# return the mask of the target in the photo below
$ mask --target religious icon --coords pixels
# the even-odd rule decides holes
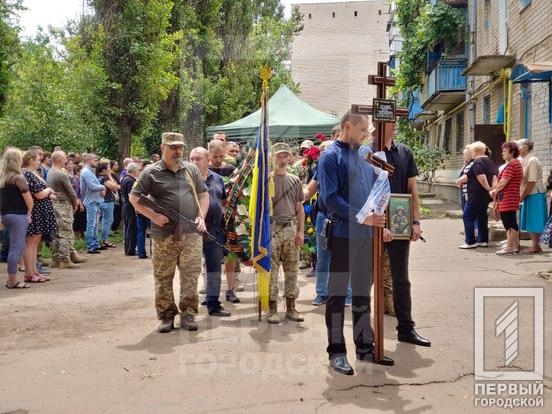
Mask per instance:
[[[410,194],[391,194],[387,211],[388,218],[387,222],[388,228],[391,232],[395,240],[409,240],[412,233],[412,198]]]

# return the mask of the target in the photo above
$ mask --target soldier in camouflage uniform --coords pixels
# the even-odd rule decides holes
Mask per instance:
[[[303,207],[304,195],[301,182],[298,177],[287,172],[287,168],[290,161],[291,151],[288,144],[278,143],[273,145],[272,151],[274,170],[272,177],[274,184],[274,194],[272,198],[271,237],[271,268],[269,302],[269,314],[266,320],[270,323],[279,323],[280,319],[277,312],[278,288],[278,277],[281,264],[285,273],[284,294],[286,301],[286,318],[291,320],[301,322],[304,318],[295,310],[295,301],[299,293],[297,278],[299,263],[299,250],[304,242],[304,223],[305,219]]]
[[[71,268],[76,268],[80,267],[75,263],[81,263],[86,260],[79,256],[74,249],[74,234],[73,227],[74,213],[80,206],[80,202],[72,186],[68,175],[64,168],[67,159],[65,153],[61,151],[55,151],[52,155],[52,167],[48,175],[48,185],[55,191],[57,198],[53,206],[57,224],[52,245],[53,253],[53,259],[50,267]]]
[[[204,218],[209,206],[209,197],[205,183],[196,166],[183,160],[184,148],[183,135],[169,132],[162,135],[162,156],[161,160],[147,167],[141,174],[135,183],[129,198],[137,213],[143,214],[152,221],[153,256],[152,260],[155,285],[155,303],[158,319],[162,320],[158,330],[161,334],[169,332],[174,328],[174,317],[178,312],[173,293],[173,281],[176,267],[178,267],[180,278],[180,286],[179,305],[181,313],[181,328],[188,330],[197,330],[195,319],[198,309],[197,282],[201,270],[202,238],[196,231],[202,232],[206,230]],[[138,203],[141,195],[148,196],[162,207],[173,209],[196,223],[196,229],[178,227],[166,217]]]

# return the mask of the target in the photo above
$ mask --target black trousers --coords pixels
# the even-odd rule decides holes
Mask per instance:
[[[394,308],[398,323],[397,330],[408,330],[415,326],[411,313],[412,306],[411,297],[411,284],[409,280],[409,274],[408,269],[410,242],[409,240],[394,240],[391,242],[385,243],[385,247],[388,251],[393,288],[393,296]]]
[[[364,354],[372,352],[373,346],[373,336],[370,318],[370,292],[372,284],[372,239],[355,240],[336,237],[332,237],[330,252],[331,256],[328,289],[328,296],[325,316],[328,334],[328,344],[327,351],[330,357],[340,354],[346,354],[346,347],[343,332],[346,291],[350,279],[352,290],[352,302],[353,336],[357,354]]]
[[[124,217],[124,247],[125,255],[136,255],[137,237],[137,222],[136,215],[134,211],[125,210],[123,215]]]

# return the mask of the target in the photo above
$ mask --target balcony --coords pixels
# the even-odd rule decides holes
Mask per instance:
[[[448,111],[463,101],[465,97],[466,79],[461,73],[467,68],[467,62],[464,60],[441,60],[435,66],[428,75],[427,80],[424,86],[421,98],[422,108],[427,111]]]

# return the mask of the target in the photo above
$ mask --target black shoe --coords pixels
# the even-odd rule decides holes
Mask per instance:
[[[240,300],[236,295],[233,289],[229,289],[231,290],[227,290],[225,294],[226,300],[227,301],[236,304],[236,303],[240,303]]]
[[[232,313],[226,310],[221,306],[219,306],[219,307],[213,310],[208,312],[210,316],[226,317],[230,317]]]
[[[99,254],[102,253],[98,250],[88,250],[87,253],[90,254]]]
[[[392,366],[394,365],[394,360],[386,356],[383,356],[383,359],[379,360],[376,361],[373,353],[369,353],[359,354],[357,352],[356,358],[360,361],[367,362],[371,362],[375,364],[381,365]]]
[[[158,332],[161,333],[167,333],[172,331],[174,327],[174,317],[171,317],[163,319],[162,320],[158,328]]]
[[[136,252],[133,252],[129,253],[125,253],[126,256],[135,256],[137,255]]]
[[[138,256],[139,259],[148,259],[148,258],[147,254],[146,256]]]
[[[95,250],[108,250],[108,247],[104,245],[102,245]]]
[[[345,355],[338,355],[330,358],[330,367],[338,373],[346,375],[354,375],[354,370],[350,365]]]
[[[206,306],[207,305],[206,300],[204,300],[199,304],[202,306]]]
[[[398,331],[398,340],[401,342],[405,342],[421,346],[429,347],[431,346],[431,342],[422,337],[416,332],[414,328],[409,329],[411,330],[403,331]]]

